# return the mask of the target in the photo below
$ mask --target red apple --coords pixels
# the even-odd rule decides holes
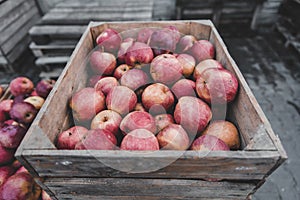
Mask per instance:
[[[214,104],[225,104],[233,101],[236,95],[238,88],[238,83],[237,79],[234,74],[229,71],[225,69],[210,69],[203,72],[196,82],[196,90],[199,97],[209,103]]]
[[[149,39],[154,31],[154,29],[152,28],[143,28],[139,30],[137,38],[137,41],[140,42],[147,44],[148,44],[149,40]]]
[[[5,182],[8,178],[14,174],[16,170],[13,167],[9,166],[4,166],[0,167],[0,189],[1,187]]]
[[[223,68],[222,64],[217,61],[213,59],[208,59],[201,61],[195,68],[193,75],[194,80],[196,80],[200,77],[202,73],[208,69],[223,69]]]
[[[40,110],[40,109],[44,103],[45,100],[40,96],[29,96],[31,97],[28,97],[23,101],[31,104],[38,110]]]
[[[0,145],[5,148],[13,149],[18,147],[26,133],[26,129],[21,126],[17,125],[9,125],[5,124],[0,130]]]
[[[64,131],[59,134],[57,140],[57,145],[58,149],[75,149],[76,144],[80,142],[86,134],[88,130],[87,128],[80,126],[74,126]]]
[[[149,81],[150,81],[148,76],[143,70],[137,69],[131,69],[120,78],[120,81],[121,85],[126,86],[133,90],[134,91],[142,86],[143,86],[149,83]]]
[[[25,77],[17,77],[11,81],[9,86],[11,94],[14,96],[22,95],[26,94],[30,94],[33,91],[34,87],[34,86],[33,82],[29,79]]]
[[[157,139],[153,133],[145,129],[136,129],[130,132],[123,138],[120,149],[123,150],[142,151],[152,151],[159,150],[159,145]]]
[[[34,119],[37,114],[38,111],[37,110],[32,104],[26,102],[23,102],[14,104],[13,105],[9,113],[11,118],[12,119],[20,123],[26,124],[30,124]]]
[[[181,35],[181,34],[177,28],[178,27],[172,26],[174,25],[170,25],[168,26],[163,28],[163,30],[166,30],[171,32],[170,34],[172,35],[176,44],[175,45],[180,41]]]
[[[155,119],[148,113],[147,112],[139,111],[135,111],[126,115],[121,122],[120,127],[120,128],[124,135],[136,129],[145,129],[150,131],[153,133],[157,132],[156,131]]]
[[[102,111],[105,107],[105,97],[103,93],[99,91],[97,91],[93,88],[84,88],[76,92],[71,98],[69,105],[71,108],[73,112],[73,118],[77,120],[78,121],[84,121],[91,120],[98,112]]]
[[[194,140],[194,141],[191,146],[191,150],[204,151],[228,151],[230,150],[228,146],[221,140],[214,136],[210,135],[203,135]]]
[[[174,37],[173,32],[168,29],[159,29],[161,30],[157,30],[152,33],[150,38],[149,39],[149,45],[153,50],[155,56],[157,56],[163,54],[174,52],[176,48],[176,37]]]
[[[176,124],[170,124],[162,130],[157,134],[157,138],[161,149],[166,150],[184,150],[188,149],[189,145],[189,137],[185,130],[180,125]]]
[[[177,59],[181,65],[183,69],[182,74],[187,78],[191,76],[193,74],[196,63],[195,59],[190,55],[188,54],[180,54],[176,56]]]
[[[176,97],[178,99],[184,96],[192,96],[196,97],[195,86],[195,82],[191,80],[187,79],[181,79],[174,84],[171,89],[174,94]]]
[[[175,124],[173,116],[170,114],[160,114],[155,116],[155,121],[157,132],[159,132],[166,127],[171,124]]]
[[[80,149],[99,150],[113,150],[115,149],[117,144],[117,140],[113,133],[110,132],[110,131],[99,129],[92,129],[94,130],[89,130],[81,141],[76,145],[75,149],[82,150]]]
[[[214,58],[215,54],[215,49],[212,43],[207,40],[199,40],[195,42],[194,42],[193,46],[189,49],[190,54],[198,61],[196,62],[200,62],[206,59]]]
[[[122,118],[120,114],[112,110],[106,110],[99,112],[93,119],[91,123],[91,129],[98,129],[107,130],[116,135],[119,133],[119,127],[122,120]]]
[[[146,110],[143,105],[142,103],[137,103],[135,107],[134,106],[134,111],[141,111],[146,112]]]
[[[132,90],[125,86],[115,86],[108,94],[106,100],[106,104],[108,109],[113,110],[117,112],[122,115],[124,115],[128,113],[133,110],[137,102],[137,98],[136,94]]]
[[[1,189],[0,190],[0,199],[7,200],[38,200],[40,196],[41,192],[41,188],[35,183],[34,179],[30,174],[26,172],[21,172],[23,173],[17,173],[7,179],[7,181],[3,184]]]
[[[178,44],[177,47],[177,52],[182,53],[187,52],[193,45],[195,41],[196,43],[197,39],[192,35],[186,35],[184,36],[180,39]]]
[[[160,83],[154,83],[145,88],[145,89],[142,94],[142,103],[146,109],[150,112],[154,114],[160,114],[170,110],[174,104],[174,97],[172,93],[168,87],[167,86]]]
[[[178,61],[174,55],[167,54],[163,54],[154,58],[152,62],[151,61],[150,72],[152,77],[155,82],[159,82],[168,85],[172,84],[178,80],[182,77],[183,68],[180,62]]]
[[[105,51],[113,53],[116,52],[119,48],[122,41],[122,39],[120,35],[117,31],[113,29],[108,28],[102,32],[96,39],[96,43],[97,43],[99,47]]]
[[[110,53],[104,52],[95,51],[93,52],[92,52],[89,58],[90,65],[92,70],[97,74],[102,75],[111,75],[116,67],[116,59],[114,55]]]
[[[0,103],[0,122],[2,122],[8,119],[9,117],[9,113],[11,109],[13,104],[13,100],[9,99],[5,99],[7,100],[2,100]]]
[[[14,159],[14,155],[15,151],[14,149],[10,149],[4,148],[1,144],[0,146],[0,166],[3,165],[7,164],[13,161]]]
[[[174,118],[177,124],[179,124],[187,131],[190,136],[190,138],[194,138],[196,135],[198,133],[204,129],[212,118],[212,114],[210,109],[208,105],[197,97],[184,96],[179,99],[178,102],[175,107],[174,114]]]
[[[20,94],[22,95],[15,96],[13,100],[13,104],[20,103],[24,101],[24,100],[30,96],[30,94]]]
[[[139,42],[134,42],[133,45],[128,48],[127,51],[125,59],[126,64],[130,65],[131,66],[140,68],[143,67],[144,64],[147,64],[151,62],[154,56],[151,48],[147,44]]]
[[[120,64],[121,63],[125,63],[125,61],[126,53],[129,47],[133,45],[134,41],[134,39],[132,38],[126,38],[126,40],[125,38],[123,42],[122,42],[118,51],[117,58]]]
[[[28,170],[23,166],[21,166],[16,172],[15,174],[22,173],[24,172],[29,174]]]
[[[38,82],[38,83],[35,90],[36,90],[37,94],[41,97],[46,98],[53,88],[56,82],[55,80],[49,79],[45,79]]]
[[[222,120],[218,120],[213,122],[203,131],[202,135],[211,135],[215,136],[225,142],[230,149],[235,149],[235,150],[240,148],[240,140],[238,131],[235,125],[232,123],[228,121]]]
[[[105,77],[101,79],[95,84],[94,89],[95,87],[96,91],[100,91],[101,92],[105,95],[107,95],[110,91],[110,90],[116,86],[120,85],[119,84],[118,80],[114,77]]]
[[[94,87],[97,82],[101,79],[107,76],[104,75],[95,75],[91,76],[88,80],[88,82],[87,86],[90,87]]]
[[[117,79],[119,80],[124,74],[132,68],[133,67],[126,64],[122,64],[118,66],[115,70],[113,76]]]

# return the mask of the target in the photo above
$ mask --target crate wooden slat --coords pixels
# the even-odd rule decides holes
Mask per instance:
[[[234,61],[230,56],[222,40],[212,23],[206,20],[198,21],[166,21],[144,22],[118,22],[102,23],[92,22],[81,38],[70,59],[46,101],[43,108],[39,113],[25,137],[16,154],[21,163],[25,166],[47,192],[59,199],[82,199],[86,198],[91,199],[184,199],[247,199],[287,157],[285,152],[278,138],[274,133],[269,123]],[[163,151],[148,153],[135,153],[123,151],[85,151],[57,150],[55,146],[57,134],[66,129],[72,124],[71,114],[67,103],[72,94],[79,89],[85,87],[87,79],[87,73],[85,63],[87,56],[94,47],[95,38],[106,28],[113,28],[120,32],[143,27],[161,27],[173,24],[184,34],[191,34],[200,39],[208,39],[216,46],[216,59],[237,76],[240,86],[237,98],[229,109],[229,119],[237,125],[243,141],[242,150],[225,152],[220,151],[212,152],[180,151]],[[129,169],[142,169],[146,166],[153,170],[138,173],[130,173]],[[116,165],[121,166],[119,170],[113,167]],[[165,164],[169,164],[165,167],[157,164]]]

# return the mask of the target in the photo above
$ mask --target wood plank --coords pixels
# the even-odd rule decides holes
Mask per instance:
[[[68,56],[57,56],[55,57],[40,57],[36,60],[35,64],[38,66],[52,65],[61,64],[66,64],[70,59],[70,57]]]
[[[28,50],[28,46],[31,40],[30,36],[28,35],[25,36],[25,37],[21,39],[21,42],[18,42],[14,48],[9,52],[7,56],[6,56],[8,60],[12,63],[14,63],[24,52],[24,51]]]
[[[12,10],[26,0],[15,0],[13,1],[6,1],[2,2],[1,6],[0,7],[0,18],[8,14]]]
[[[72,38],[76,37],[76,38],[81,36],[84,31],[86,30],[87,26],[83,25],[66,25],[62,26],[54,25],[40,25],[32,27],[29,31],[29,34],[33,37],[43,35],[61,36],[72,37]]]
[[[42,57],[49,56],[47,57],[60,56],[70,56],[73,51],[75,48],[76,44],[62,44],[53,42],[46,45],[38,45],[33,42],[29,46],[31,50],[36,57]]]
[[[69,199],[73,197],[77,199],[78,195],[80,200],[84,197],[89,197],[86,199],[123,199],[124,195],[126,199],[212,199],[246,199],[249,193],[253,191],[255,187],[255,183],[231,182],[210,182],[195,180],[185,180],[163,179],[128,179],[108,178],[104,179],[90,178],[47,178],[44,183],[49,189],[53,190],[59,199]]]
[[[144,3],[148,3],[149,1],[149,0],[125,0],[120,1],[120,0],[101,1],[94,1],[88,0],[84,1],[87,3],[83,4],[82,5],[82,1],[75,0],[68,0],[66,1],[62,1],[62,2],[57,4],[56,7],[59,8],[83,8],[100,7],[104,7],[115,6],[115,7],[119,6],[121,7],[125,5],[138,5],[142,7],[142,6]],[[151,1],[153,1],[154,0],[150,0]]]

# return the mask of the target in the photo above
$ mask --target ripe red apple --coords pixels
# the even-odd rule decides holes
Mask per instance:
[[[9,86],[11,94],[14,96],[22,95],[26,94],[30,94],[33,91],[34,87],[34,86],[33,82],[29,79],[25,77],[17,77],[11,81]]]
[[[225,104],[233,101],[237,93],[238,87],[238,83],[237,79],[234,74],[229,71],[225,69],[211,69],[204,71],[201,76],[197,79],[196,84],[196,90],[199,97],[209,103],[214,104]]]
[[[5,124],[0,130],[0,145],[5,148],[13,149],[18,147],[26,133],[26,129],[24,127],[17,125],[9,125]]]
[[[31,104],[38,110],[40,110],[40,109],[44,103],[45,100],[40,96],[29,96],[31,97],[28,97],[23,101]]]
[[[71,97],[69,105],[73,112],[73,118],[77,120],[78,121],[84,121],[91,120],[98,112],[102,111],[105,107],[105,97],[103,93],[92,88],[87,87],[82,89],[78,91]]]
[[[123,150],[142,151],[152,151],[159,150],[159,145],[157,139],[153,133],[145,129],[136,129],[130,132],[123,138],[120,149]]]
[[[190,136],[190,138],[194,138],[198,132],[202,131],[207,125],[211,119],[212,118],[212,114],[210,109],[208,105],[197,97],[184,96],[179,99],[178,102],[175,107],[174,114],[174,118],[177,124],[179,124],[187,131]]]
[[[116,67],[116,59],[114,55],[110,53],[104,52],[95,51],[93,52],[92,52],[89,58],[90,65],[92,70],[97,74],[102,75],[111,75]]]
[[[101,79],[107,76],[104,75],[95,75],[91,76],[88,80],[88,82],[87,86],[90,87],[94,87],[97,82]]]
[[[26,102],[23,102],[14,104],[13,105],[9,113],[11,118],[12,119],[20,123],[26,124],[30,124],[34,119],[37,114],[38,111],[37,110],[32,104]]]
[[[120,127],[121,130],[125,135],[130,132],[136,129],[145,129],[150,131],[154,134],[156,131],[155,119],[147,112],[139,111],[133,111],[125,116],[121,122]]]
[[[134,111],[141,111],[146,112],[146,110],[143,105],[142,103],[137,103],[135,107],[134,106]]]
[[[17,173],[8,178],[6,182],[3,184],[1,189],[0,190],[0,199],[11,200],[38,200],[40,196],[41,192],[41,188],[35,183],[34,179],[30,174],[26,172],[21,172],[23,173]]]
[[[127,51],[125,59],[126,64],[130,65],[131,66],[139,68],[143,67],[144,64],[147,64],[151,62],[154,56],[151,48],[147,44],[139,42],[134,42],[133,45],[128,48]]]
[[[100,112],[93,118],[93,119],[91,123],[91,129],[98,129],[107,130],[114,134],[116,136],[119,132],[119,127],[122,120],[122,118],[120,114],[112,110],[105,110]]]
[[[177,52],[182,53],[187,52],[193,45],[195,41],[196,43],[197,39],[192,35],[186,35],[182,37],[179,41],[177,47]]]
[[[126,64],[122,64],[118,66],[115,70],[113,76],[117,79],[119,80],[124,74],[132,68],[133,67]]]
[[[13,100],[9,99],[5,99],[7,100],[2,100],[0,103],[0,122],[2,122],[8,119],[9,117],[9,113],[11,109],[13,104]]]
[[[113,110],[117,112],[121,115],[124,115],[128,113],[133,110],[137,102],[137,98],[136,94],[132,90],[125,86],[116,86],[109,92],[106,98],[106,104],[108,109]]]
[[[157,56],[163,54],[174,52],[176,48],[176,40],[173,34],[173,32],[167,29],[159,29],[161,30],[157,30],[152,33],[150,38],[149,39],[149,45],[153,50],[155,56]]]
[[[157,132],[159,132],[166,127],[171,124],[175,124],[173,116],[170,114],[160,114],[155,116],[155,121]]]
[[[195,68],[196,63],[195,58],[188,54],[180,54],[176,56],[177,59],[182,66],[183,70],[182,73],[186,78],[190,77],[193,73]]]
[[[176,124],[170,124],[158,133],[156,137],[157,137],[159,144],[161,149],[166,150],[184,150],[188,149],[189,145],[190,142],[189,137],[185,130],[180,125]]]
[[[126,53],[129,47],[133,45],[134,41],[134,39],[132,38],[128,38],[124,39],[122,43],[121,42],[120,47],[117,54],[117,58],[119,63],[125,63],[125,61]]]
[[[41,198],[43,198],[40,200],[52,200],[52,198],[48,195],[46,191],[42,190]]]
[[[174,55],[168,54],[163,54],[154,58],[152,62],[151,61],[150,72],[152,77],[155,82],[159,82],[168,85],[172,84],[178,80],[182,77],[183,68],[179,61],[178,61]]]
[[[187,79],[181,79],[174,84],[171,89],[174,94],[176,97],[178,99],[184,96],[192,96],[196,97],[195,86],[195,82],[191,80]]]
[[[213,59],[207,59],[202,61],[195,67],[195,69],[193,75],[194,80],[196,80],[200,77],[202,73],[208,69],[213,69],[211,68],[218,69],[223,69],[223,68],[222,64],[217,61]]]
[[[14,174],[16,170],[13,167],[9,166],[4,166],[0,167],[0,189],[1,187],[5,182],[8,178]]]
[[[110,90],[116,86],[120,85],[119,84],[118,80],[114,77],[104,77],[98,81],[95,85],[94,87],[96,91],[100,91],[101,92],[105,95],[107,95],[110,91]]]
[[[148,75],[142,70],[138,69],[131,69],[120,78],[120,81],[121,85],[126,86],[133,90],[134,91],[144,85],[148,84],[150,80],[149,79]]]
[[[218,120],[213,122],[203,131],[202,135],[211,135],[215,136],[225,142],[230,149],[234,149],[235,150],[240,148],[240,140],[238,131],[235,125],[232,123],[228,121],[222,120]]]
[[[92,129],[94,130],[89,130],[81,141],[76,145],[75,149],[79,150],[83,149],[96,150],[113,150],[115,149],[117,144],[117,140],[114,134],[107,130],[97,129]]]
[[[64,131],[59,134],[57,140],[57,145],[58,149],[75,149],[76,144],[80,142],[86,134],[88,130],[87,128],[80,126],[74,126]]]
[[[174,104],[174,97],[172,93],[169,88],[165,85],[160,83],[154,83],[145,88],[145,89],[142,94],[142,103],[146,109],[150,112],[154,114],[158,114],[165,113],[171,109]]]
[[[143,28],[139,30],[137,38],[137,41],[140,42],[147,44],[148,44],[149,40],[149,39],[154,31],[154,29],[152,28]]]
[[[170,33],[173,37],[176,44],[175,45],[180,41],[181,35],[181,34],[177,28],[178,27],[172,26],[174,25],[170,25],[163,28],[163,30],[164,30],[172,32]]]
[[[228,146],[221,140],[214,136],[210,135],[203,135],[194,140],[194,141],[191,146],[191,150],[204,151],[228,151],[230,150]]]
[[[38,83],[35,90],[36,90],[37,94],[42,97],[45,98],[47,97],[53,88],[56,82],[55,80],[49,79],[45,79],[38,82]]]
[[[120,35],[117,31],[113,29],[108,28],[102,32],[96,39],[96,43],[97,43],[99,47],[105,51],[113,53],[116,52],[119,48],[122,41],[122,39]]]
[[[20,94],[22,95],[15,96],[13,99],[13,104],[19,103],[24,101],[26,98],[30,96],[30,94]]]
[[[0,166],[3,165],[7,164],[13,161],[14,159],[14,155],[15,151],[14,149],[10,149],[4,148],[1,144],[0,146]]]
[[[198,61],[196,62],[200,62],[206,59],[214,58],[215,54],[215,49],[212,43],[207,40],[199,40],[195,42],[194,42],[193,46],[189,49],[190,54]]]

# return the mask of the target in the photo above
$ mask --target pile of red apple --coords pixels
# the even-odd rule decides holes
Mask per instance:
[[[25,77],[18,77],[10,82],[8,90],[9,90],[13,97],[11,99],[7,99],[0,102],[0,200],[17,200],[26,199],[37,200],[41,198],[44,200],[49,200],[50,198],[46,193],[39,188],[25,168],[15,159],[14,154],[20,144],[28,129],[43,104],[45,99],[53,87],[55,82],[54,80],[41,80],[35,87],[32,81]]]
[[[215,46],[207,40],[198,40],[192,35],[181,35],[177,28],[173,26],[169,26],[162,28],[144,28],[132,31],[133,35],[119,33],[115,30],[109,28],[103,31],[96,39],[96,48],[88,56],[87,69],[91,75],[85,88],[79,90],[70,98],[69,105],[72,110],[75,125],[57,136],[57,148],[62,149],[129,150],[151,151],[156,150],[231,150],[240,149],[240,140],[238,131],[234,124],[222,118],[218,111],[226,110],[226,105],[234,101],[238,90],[238,81],[236,76],[215,59]]]

